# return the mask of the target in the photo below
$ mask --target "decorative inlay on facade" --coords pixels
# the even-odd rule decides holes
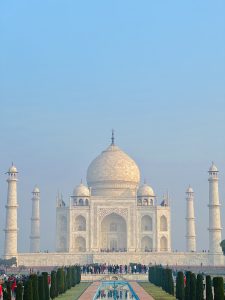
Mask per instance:
[[[98,215],[100,220],[101,220],[108,215],[112,214],[110,213],[115,213],[123,217],[127,220],[128,214],[128,209],[126,208],[111,207],[109,208],[99,208],[98,211]]]

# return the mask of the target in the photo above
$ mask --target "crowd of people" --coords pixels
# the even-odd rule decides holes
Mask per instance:
[[[97,295],[96,298],[97,299],[129,299],[133,299],[133,296],[129,290],[113,290],[101,289],[103,290],[99,290]]]
[[[9,289],[11,292],[11,294],[12,300],[15,299],[16,295],[16,293],[17,283],[20,281],[25,281],[28,276],[24,275],[11,275],[9,276],[5,274],[2,274],[0,277],[0,300],[2,300],[4,295],[5,294],[9,293]]]
[[[148,269],[149,268],[145,265],[139,264],[122,265],[114,264],[109,265],[105,264],[87,264],[82,266],[81,267],[81,272],[84,274],[128,274],[126,273],[133,274],[137,274],[135,273],[143,274],[147,273]]]
[[[102,248],[101,247],[100,252],[108,252],[106,253],[111,252],[127,252],[127,249],[125,248],[114,249],[113,247],[112,249],[106,248]]]

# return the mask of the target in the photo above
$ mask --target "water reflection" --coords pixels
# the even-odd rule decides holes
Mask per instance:
[[[115,281],[111,282],[103,282],[98,290],[94,299],[119,299],[123,300],[124,299],[128,299],[126,300],[133,299],[139,299],[130,286],[127,282]]]

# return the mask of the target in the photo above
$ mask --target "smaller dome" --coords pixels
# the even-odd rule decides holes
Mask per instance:
[[[148,196],[155,197],[155,194],[152,188],[148,185],[146,184],[144,184],[138,188],[137,195],[141,197]]]
[[[9,168],[8,173],[18,173],[17,168],[12,164],[13,165]]]
[[[90,192],[87,186],[86,186],[81,183],[82,184],[80,184],[75,188],[73,192],[73,196],[80,197],[88,197],[90,196]]]
[[[212,164],[209,170],[209,172],[218,172],[218,170],[213,161]]]
[[[194,192],[190,185],[189,186],[186,192],[187,193],[194,193]]]
[[[38,187],[36,185],[33,190],[33,193],[40,193],[40,191]]]

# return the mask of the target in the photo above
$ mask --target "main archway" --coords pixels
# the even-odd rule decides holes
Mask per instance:
[[[125,219],[121,216],[115,213],[111,213],[111,214],[106,216],[102,221],[101,226],[101,246],[100,244],[101,251],[106,251],[110,252],[119,251],[127,251],[127,227]]]

